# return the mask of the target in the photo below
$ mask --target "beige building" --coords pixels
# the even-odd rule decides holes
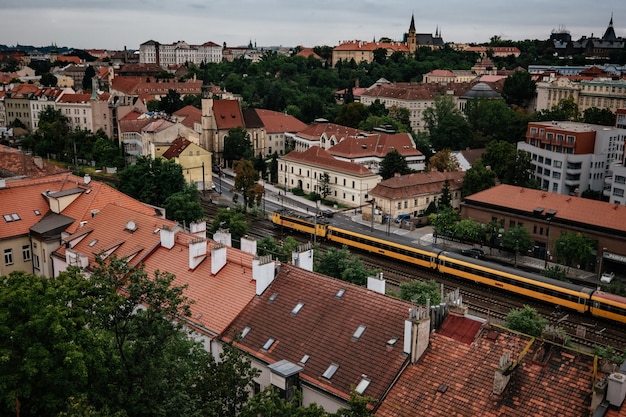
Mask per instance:
[[[300,189],[306,193],[320,193],[322,180],[325,174],[328,174],[330,194],[326,198],[348,207],[358,207],[367,204],[369,193],[380,180],[380,176],[360,164],[338,160],[329,153],[316,145],[303,152],[293,151],[279,158],[278,181],[279,186],[283,186],[288,191],[295,188]]]
[[[113,137],[113,128],[111,112],[109,108],[109,93],[98,94],[95,92],[91,94],[64,94],[57,100],[56,107],[62,114],[68,118],[70,128],[74,130],[86,130],[92,132],[96,132],[101,129],[109,137]]]
[[[184,138],[179,137],[160,155],[165,159],[173,161],[182,166],[184,176],[187,183],[196,185],[199,190],[210,190],[213,186],[211,158],[211,153],[197,145]]]
[[[423,83],[468,83],[472,81],[477,78],[476,74],[469,70],[447,70],[437,69],[426,73],[423,77]]]
[[[347,41],[342,43],[333,49],[332,60],[333,68],[337,65],[338,62],[349,62],[353,60],[358,64],[361,63],[371,63],[374,59],[374,52],[379,49],[385,49],[387,58],[396,52],[408,53],[409,51],[408,46],[402,42],[370,42],[355,40],[353,41]]]
[[[412,218],[422,215],[431,203],[437,204],[441,196],[447,179],[451,198],[451,204],[453,208],[459,208],[461,204],[461,189],[465,172],[461,171],[445,172],[432,171],[403,175],[397,175],[381,182],[369,193],[374,202],[376,209],[374,220],[379,222],[383,221],[383,217],[394,219],[401,215],[409,214]],[[364,216],[371,216],[371,206],[368,210],[364,209]]]

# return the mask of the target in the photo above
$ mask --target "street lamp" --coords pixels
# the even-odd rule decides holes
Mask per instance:
[[[604,254],[604,252],[608,249],[605,247],[603,247],[600,256],[598,272],[598,281],[601,277],[602,271],[602,265]]]
[[[546,213],[547,226],[546,235],[546,243],[545,258],[544,269],[548,269],[548,259],[550,244],[549,238],[550,228],[551,221],[552,221],[557,212],[557,210],[548,210]]]

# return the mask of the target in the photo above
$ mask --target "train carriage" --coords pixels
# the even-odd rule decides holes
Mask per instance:
[[[401,261],[419,265],[426,268],[435,269],[437,265],[436,253],[429,251],[373,237],[365,234],[329,226],[327,230],[327,239],[334,242],[346,245],[366,251],[397,259]]]
[[[593,316],[601,317],[615,321],[626,323],[626,298],[601,291],[595,291],[592,296],[589,310]]]
[[[492,263],[475,259],[470,260],[464,256],[449,252],[442,252],[439,256],[439,271],[453,276],[477,282],[549,303],[562,306],[583,313],[588,310],[589,300],[594,290],[586,287],[544,277],[540,275],[526,272],[517,269],[496,265]]]
[[[272,218],[272,222],[277,226],[283,226],[306,234],[315,235],[319,238],[326,238],[326,230],[328,226],[328,220],[324,218],[316,218],[312,216],[304,216],[291,211],[284,210],[286,211],[278,211],[273,213]]]

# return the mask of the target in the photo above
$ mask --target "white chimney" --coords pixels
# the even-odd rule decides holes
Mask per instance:
[[[261,295],[273,281],[274,277],[275,263],[272,259],[271,255],[267,255],[254,259],[252,263],[252,268],[253,278],[256,282],[256,295]]]
[[[213,236],[213,240],[224,245],[232,247],[232,240],[231,233],[226,229],[219,229]]]
[[[91,182],[91,178],[89,174],[85,174],[84,177],[84,184],[87,185]]]
[[[4,179],[0,179],[0,189],[6,188],[6,180]]]
[[[379,274],[373,277],[368,277],[367,286],[368,289],[381,294],[385,294],[386,288],[386,282],[383,278],[383,274],[381,271]]]
[[[624,401],[626,394],[626,375],[619,373],[611,373],[608,378],[608,384],[606,398],[612,406],[620,407]]]
[[[215,275],[226,265],[227,261],[227,247],[221,244],[219,244],[214,246],[211,250],[211,274]]]
[[[196,238],[189,242],[189,269],[194,270],[206,257],[207,249],[206,238]]]
[[[194,222],[190,223],[190,233],[197,237],[201,238],[205,238],[206,236],[206,221],[202,221],[200,222]]]
[[[241,238],[241,240],[240,245],[243,252],[251,254],[256,256],[257,254],[257,240],[248,236],[245,236]]]
[[[494,374],[493,389],[493,394],[497,395],[501,395],[504,391],[510,379],[512,362],[511,359],[511,354],[508,352],[501,356],[498,368],[497,367]]]
[[[419,307],[410,309],[409,312],[409,319],[405,321],[404,342],[404,352],[411,355],[411,363],[415,363],[422,355],[427,348],[429,343],[430,327],[430,306],[427,304],[426,308]]]
[[[173,248],[173,247],[175,243],[175,233],[173,228],[170,229],[168,226],[163,226],[160,230],[160,236],[161,246],[165,247],[165,248],[169,249]]]
[[[293,265],[308,271],[313,271],[313,245],[309,242],[302,245],[299,245],[296,249],[292,254],[292,263]]]

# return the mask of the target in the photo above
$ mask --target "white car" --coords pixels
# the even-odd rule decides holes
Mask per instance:
[[[609,271],[602,273],[600,280],[603,283],[609,284],[613,280],[615,275],[613,272],[607,272]]]

